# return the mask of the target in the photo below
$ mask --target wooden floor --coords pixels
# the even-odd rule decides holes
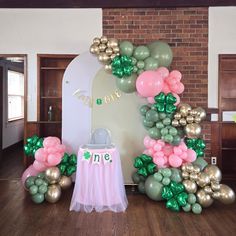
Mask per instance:
[[[166,209],[164,203],[155,202],[147,198],[146,196],[133,193],[128,193],[129,206],[125,213],[111,213],[113,212],[97,213],[94,212],[89,214],[83,213],[70,212],[69,208],[72,190],[64,191],[62,196],[59,202],[55,204],[44,203],[40,205],[35,205],[30,199],[28,195],[22,187],[19,179],[22,168],[19,164],[17,172],[17,161],[11,160],[1,162],[0,171],[0,236],[23,235],[21,236],[34,235],[40,235],[44,236],[51,235],[82,235],[80,236],[89,235],[95,236],[100,235],[138,235],[142,236],[151,235],[189,235],[193,236],[198,235],[216,235],[225,236],[236,235],[236,204],[228,206],[215,202],[213,206],[204,210],[201,215],[196,215],[189,213],[173,213]],[[20,158],[20,152],[17,153],[16,158]],[[8,163],[8,165],[1,165],[4,163]],[[10,171],[12,167],[15,171]]]

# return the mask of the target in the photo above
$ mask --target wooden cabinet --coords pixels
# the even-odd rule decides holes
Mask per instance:
[[[219,152],[219,164],[222,170],[223,175],[223,179],[236,180],[236,123],[232,121],[223,121],[223,112],[230,111],[236,111],[236,55],[220,55],[219,58],[219,147],[220,145]]]

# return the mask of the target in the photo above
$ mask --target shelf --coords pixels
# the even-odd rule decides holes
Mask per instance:
[[[61,121],[38,121],[38,123],[43,124],[60,124],[63,122]]]
[[[65,67],[42,67],[39,69],[44,70],[64,70],[67,68]]]
[[[41,96],[41,99],[62,99],[62,97],[61,96],[57,97],[59,96]]]
[[[222,150],[225,151],[236,151],[236,146],[235,148],[231,147],[233,148],[227,147],[222,147]]]
[[[221,97],[221,99],[225,99],[236,100],[236,98],[234,97]]]

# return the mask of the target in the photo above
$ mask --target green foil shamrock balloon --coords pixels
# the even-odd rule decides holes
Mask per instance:
[[[61,175],[71,176],[76,170],[77,160],[77,158],[75,154],[68,155],[70,154],[65,153],[62,159],[62,160],[58,166],[59,169],[61,173]]]
[[[125,55],[121,55],[123,56],[117,56],[113,59],[111,64],[112,68],[112,74],[119,78],[121,78],[131,76],[131,75],[133,71],[133,67],[132,60],[129,56]]]
[[[33,135],[32,137],[28,137],[26,140],[26,144],[24,146],[24,152],[26,156],[34,156],[36,151],[40,148],[43,147],[43,138],[38,137],[37,135]]]
[[[141,154],[141,155],[135,158],[134,167],[138,169],[137,173],[142,176],[146,177],[154,173],[156,168],[156,164],[154,164],[151,157],[145,154]]]

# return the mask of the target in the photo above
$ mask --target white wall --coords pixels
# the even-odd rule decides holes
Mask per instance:
[[[208,107],[218,108],[218,54],[236,54],[236,26],[235,28],[236,20],[236,7],[209,7],[209,39],[208,62]]]
[[[27,54],[28,58],[28,121],[35,121],[37,118],[36,112],[37,108],[37,87],[36,83],[37,79],[37,58],[36,54],[44,53],[47,54],[79,54],[84,51],[87,51],[94,37],[102,35],[102,9],[0,9],[0,27],[1,31],[0,44],[0,54]]]
[[[21,65],[18,66],[8,62],[0,62],[0,64],[3,68],[3,113],[1,114],[3,118],[2,131],[2,148],[4,149],[22,140],[23,140],[24,128],[24,120],[13,121],[8,123],[7,108],[7,72],[8,68],[12,69],[13,68],[20,72],[24,73],[24,67]]]

